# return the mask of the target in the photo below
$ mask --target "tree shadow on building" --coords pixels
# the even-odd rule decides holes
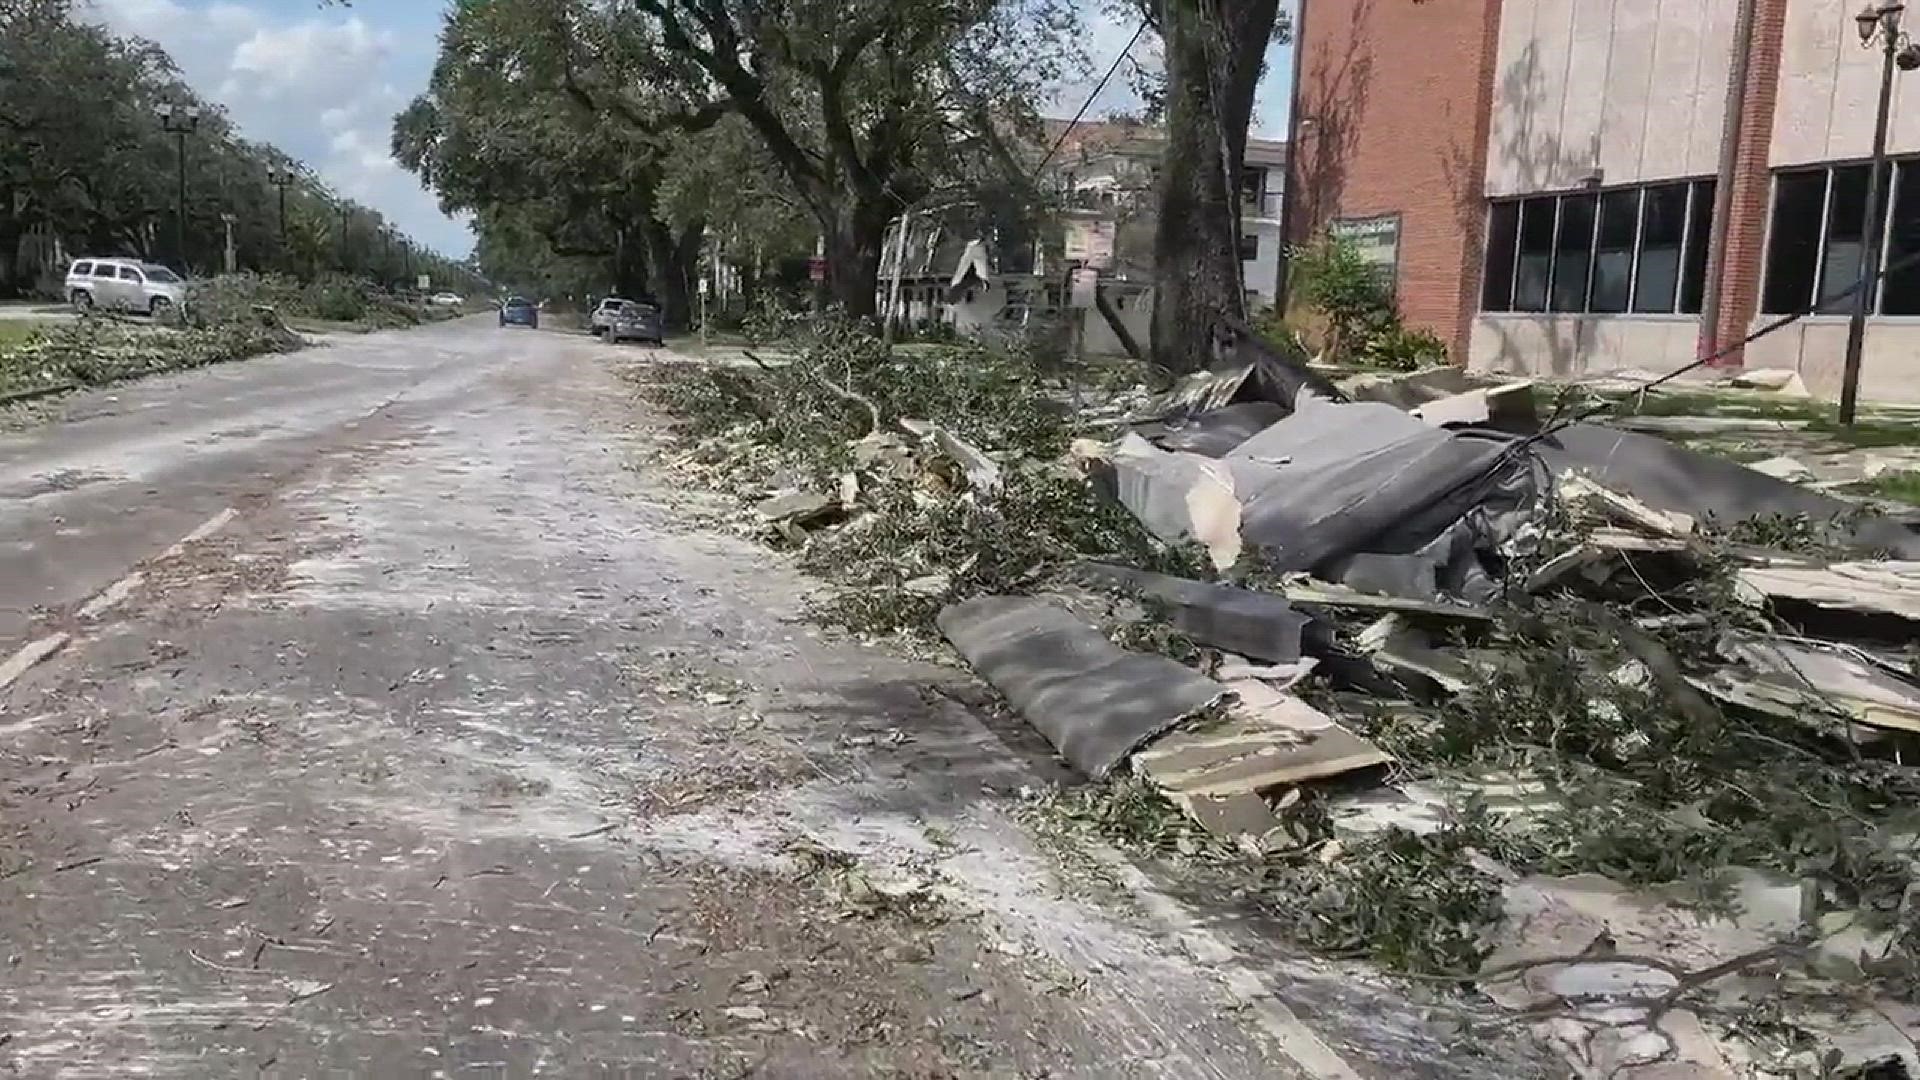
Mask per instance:
[[[1327,51],[1313,52],[1309,68],[1302,73],[1300,99],[1312,109],[1293,119],[1294,139],[1288,150],[1287,185],[1294,208],[1282,243],[1292,245],[1307,242],[1320,233],[1337,210],[1347,182],[1351,156],[1357,144],[1359,127],[1366,113],[1374,73],[1374,58],[1366,32],[1376,0],[1357,0],[1348,11],[1344,37],[1347,47],[1337,54]]]
[[[1581,357],[1591,350],[1597,326],[1592,316],[1527,313],[1489,318],[1480,314],[1486,261],[1486,210],[1491,179],[1498,168],[1500,194],[1563,190],[1572,186],[1571,178],[1591,173],[1598,161],[1598,134],[1577,150],[1568,147],[1557,128],[1559,95],[1550,97],[1537,42],[1529,41],[1498,73],[1486,125],[1487,156],[1456,144],[1440,149],[1441,164],[1452,194],[1458,227],[1467,238],[1462,298],[1471,316],[1464,324],[1467,338],[1478,325],[1498,342],[1491,364],[1495,369],[1568,378],[1582,373]]]

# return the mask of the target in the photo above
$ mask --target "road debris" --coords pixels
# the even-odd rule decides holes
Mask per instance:
[[[835,577],[867,625],[937,630],[1091,784],[1037,797],[1035,805],[1188,867],[1208,865],[1311,948],[1480,987],[1594,1071],[1652,1077],[1686,1065],[1713,1076],[1773,1052],[1726,1008],[1764,1009],[1797,1062],[1813,1044],[1853,1065],[1888,1056],[1883,1042],[1849,1043],[1812,1003],[1842,975],[1882,1003],[1920,998],[1920,650],[1920,532],[1808,485],[1818,470],[1777,452],[1753,468],[1608,422],[1545,420],[1543,387],[1444,370],[1338,378],[1244,342],[1227,362],[1160,391],[1073,392],[1081,411],[1016,429],[984,414],[1015,399],[927,389],[909,370],[853,365],[853,388],[882,413],[874,426],[833,398],[834,438],[789,470],[831,478],[851,459],[860,483],[841,486],[844,522],[826,521],[807,539],[807,565]],[[1147,613],[1101,630],[1074,613],[1091,588]],[[1056,404],[1069,396],[1017,383],[989,363],[986,385]],[[1705,418],[1717,430],[1813,423],[1755,416]],[[1732,900],[1734,931],[1678,910]],[[848,867],[833,868],[861,896],[885,894]],[[1754,373],[1751,382],[1795,394],[1794,379]],[[1693,417],[1635,416],[1685,434]],[[1639,394],[1641,383],[1619,378],[1587,387]]]
[[[1225,693],[1218,684],[1169,659],[1122,651],[1097,630],[1075,618],[1062,607],[1044,600],[1012,597],[984,597],[948,607],[939,616],[940,629],[959,652],[1079,771],[1097,780],[1105,777],[1137,747],[1173,726],[1214,706]]]

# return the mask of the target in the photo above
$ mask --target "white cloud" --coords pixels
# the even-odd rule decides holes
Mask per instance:
[[[390,120],[407,100],[399,85],[424,85],[431,51],[406,50],[394,32],[369,23],[380,9],[320,10],[303,5],[271,10],[225,0],[90,0],[95,18],[117,32],[150,39],[167,49],[188,82],[206,96],[222,103],[244,136],[271,143],[308,164],[335,189],[378,210],[411,236],[450,254],[464,254],[472,244],[464,221],[441,214],[433,197],[392,159],[389,147]]]

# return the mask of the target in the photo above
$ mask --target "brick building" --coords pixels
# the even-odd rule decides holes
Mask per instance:
[[[1330,228],[1364,235],[1392,270],[1403,317],[1438,332],[1473,367],[1566,374],[1627,368],[1668,371],[1849,283],[1858,271],[1880,54],[1859,45],[1853,0],[1303,0],[1299,29],[1288,233],[1297,243]],[[1920,399],[1920,269],[1891,275],[1876,293],[1864,364],[1864,393],[1884,399]],[[1882,220],[1889,263],[1920,249],[1920,72],[1895,85],[1890,212]],[[1746,348],[1747,366],[1797,368],[1816,393],[1837,393],[1846,329],[1846,302]],[[1722,267],[1710,258],[1715,217],[1725,219]],[[1743,83],[1732,87],[1736,48],[1749,59]],[[1724,194],[1719,187],[1724,155],[1733,165]]]

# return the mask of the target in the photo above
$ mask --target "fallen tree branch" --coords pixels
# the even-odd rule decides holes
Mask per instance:
[[[880,430],[883,425],[879,408],[872,400],[848,388],[837,383],[818,372],[808,372],[814,379],[838,396],[848,401],[859,405],[866,410],[870,417],[869,436]],[[751,351],[742,349],[743,354],[763,370],[771,372],[776,370]]]

